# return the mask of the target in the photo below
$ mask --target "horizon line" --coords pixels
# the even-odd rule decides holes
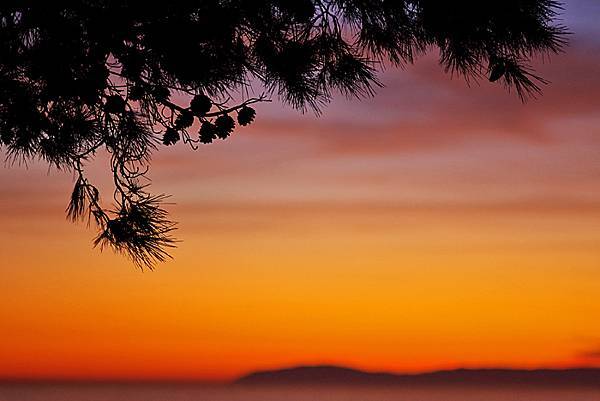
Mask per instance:
[[[537,372],[563,372],[587,370],[595,370],[600,371],[600,365],[544,366],[529,368],[510,367],[504,366],[462,367],[434,369],[415,371],[400,371],[365,369],[346,365],[325,363],[309,364],[286,365],[278,367],[252,370],[232,377],[219,379],[214,378],[187,376],[174,377],[160,376],[153,377],[149,376],[138,377],[132,376],[92,376],[88,377],[66,376],[4,376],[0,376],[0,385],[9,384],[90,384],[112,384],[116,385],[139,384],[173,384],[208,385],[232,385],[241,379],[254,374],[268,372],[274,372],[306,368],[332,368],[345,369],[368,374],[383,374],[401,377],[416,377],[445,372],[470,371]]]

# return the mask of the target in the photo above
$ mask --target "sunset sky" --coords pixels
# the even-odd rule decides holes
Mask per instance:
[[[562,21],[574,32],[566,52],[536,66],[540,74],[551,81],[541,98],[522,104],[516,95],[488,82],[467,86],[463,80],[444,75],[433,54],[402,70],[389,69],[380,76],[385,85],[374,98],[361,101],[338,97],[319,117],[283,106],[277,102],[257,106],[257,123],[236,131],[230,139],[192,151],[179,144],[156,153],[152,165],[153,192],[172,194],[171,216],[179,222],[174,259],[149,272],[139,272],[123,257],[91,248],[95,230],[66,221],[64,212],[74,180],[70,173],[57,172],[40,163],[0,168],[0,378],[153,379],[191,379],[226,380],[253,370],[303,364],[340,364],[369,370],[416,371],[462,367],[537,367],[600,366],[600,27],[600,3],[593,0],[568,1]],[[101,156],[87,168],[98,183],[106,183],[110,170]]]

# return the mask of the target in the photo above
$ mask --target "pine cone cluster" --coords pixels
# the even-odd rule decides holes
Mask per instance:
[[[229,137],[233,132],[236,126],[236,120],[229,114],[230,110],[224,109],[221,104],[219,107],[220,111],[209,116],[218,115],[216,118],[212,119],[207,116],[213,105],[212,99],[203,94],[198,94],[191,100],[189,108],[185,109],[181,109],[174,119],[173,125],[167,129],[163,134],[162,143],[168,146],[175,144],[181,139],[181,132],[183,131],[187,133],[187,129],[193,126],[195,120],[197,117],[201,124],[198,134],[200,143],[207,144],[211,143],[218,138],[223,140]],[[254,121],[256,114],[256,110],[244,104],[242,107],[237,110],[237,123],[241,126],[246,126],[250,124]],[[134,85],[130,90],[129,99],[136,88]]]

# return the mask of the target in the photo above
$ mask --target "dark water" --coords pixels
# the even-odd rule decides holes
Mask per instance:
[[[0,386],[0,401],[600,401],[600,388],[534,388],[486,387],[474,388],[457,386],[429,388],[421,387],[405,388],[393,387],[389,388],[337,387],[303,388],[286,387],[270,388],[249,388],[218,386],[158,384],[101,384],[47,384],[25,385],[5,384]]]

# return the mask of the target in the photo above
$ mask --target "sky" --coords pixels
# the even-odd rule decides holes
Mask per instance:
[[[374,98],[360,101],[338,97],[319,117],[274,103],[257,106],[257,120],[251,127],[237,130],[230,139],[192,151],[181,146],[164,148],[154,155],[151,174],[154,192],[172,194],[171,216],[179,222],[174,259],[149,272],[139,272],[124,257],[92,249],[93,229],[66,221],[64,213],[74,177],[38,163],[0,168],[0,378],[119,379],[182,379],[227,380],[250,371],[302,364],[338,364],[370,370],[412,372],[460,367],[545,367],[600,366],[600,58],[600,30],[595,20],[600,13],[598,1],[568,1],[562,17],[573,33],[566,52],[535,66],[550,82],[541,98],[522,104],[515,94],[485,82],[470,85],[444,74],[430,55],[401,70],[387,69],[380,77],[385,85]],[[106,182],[107,162],[101,158],[87,168],[98,183]]]

